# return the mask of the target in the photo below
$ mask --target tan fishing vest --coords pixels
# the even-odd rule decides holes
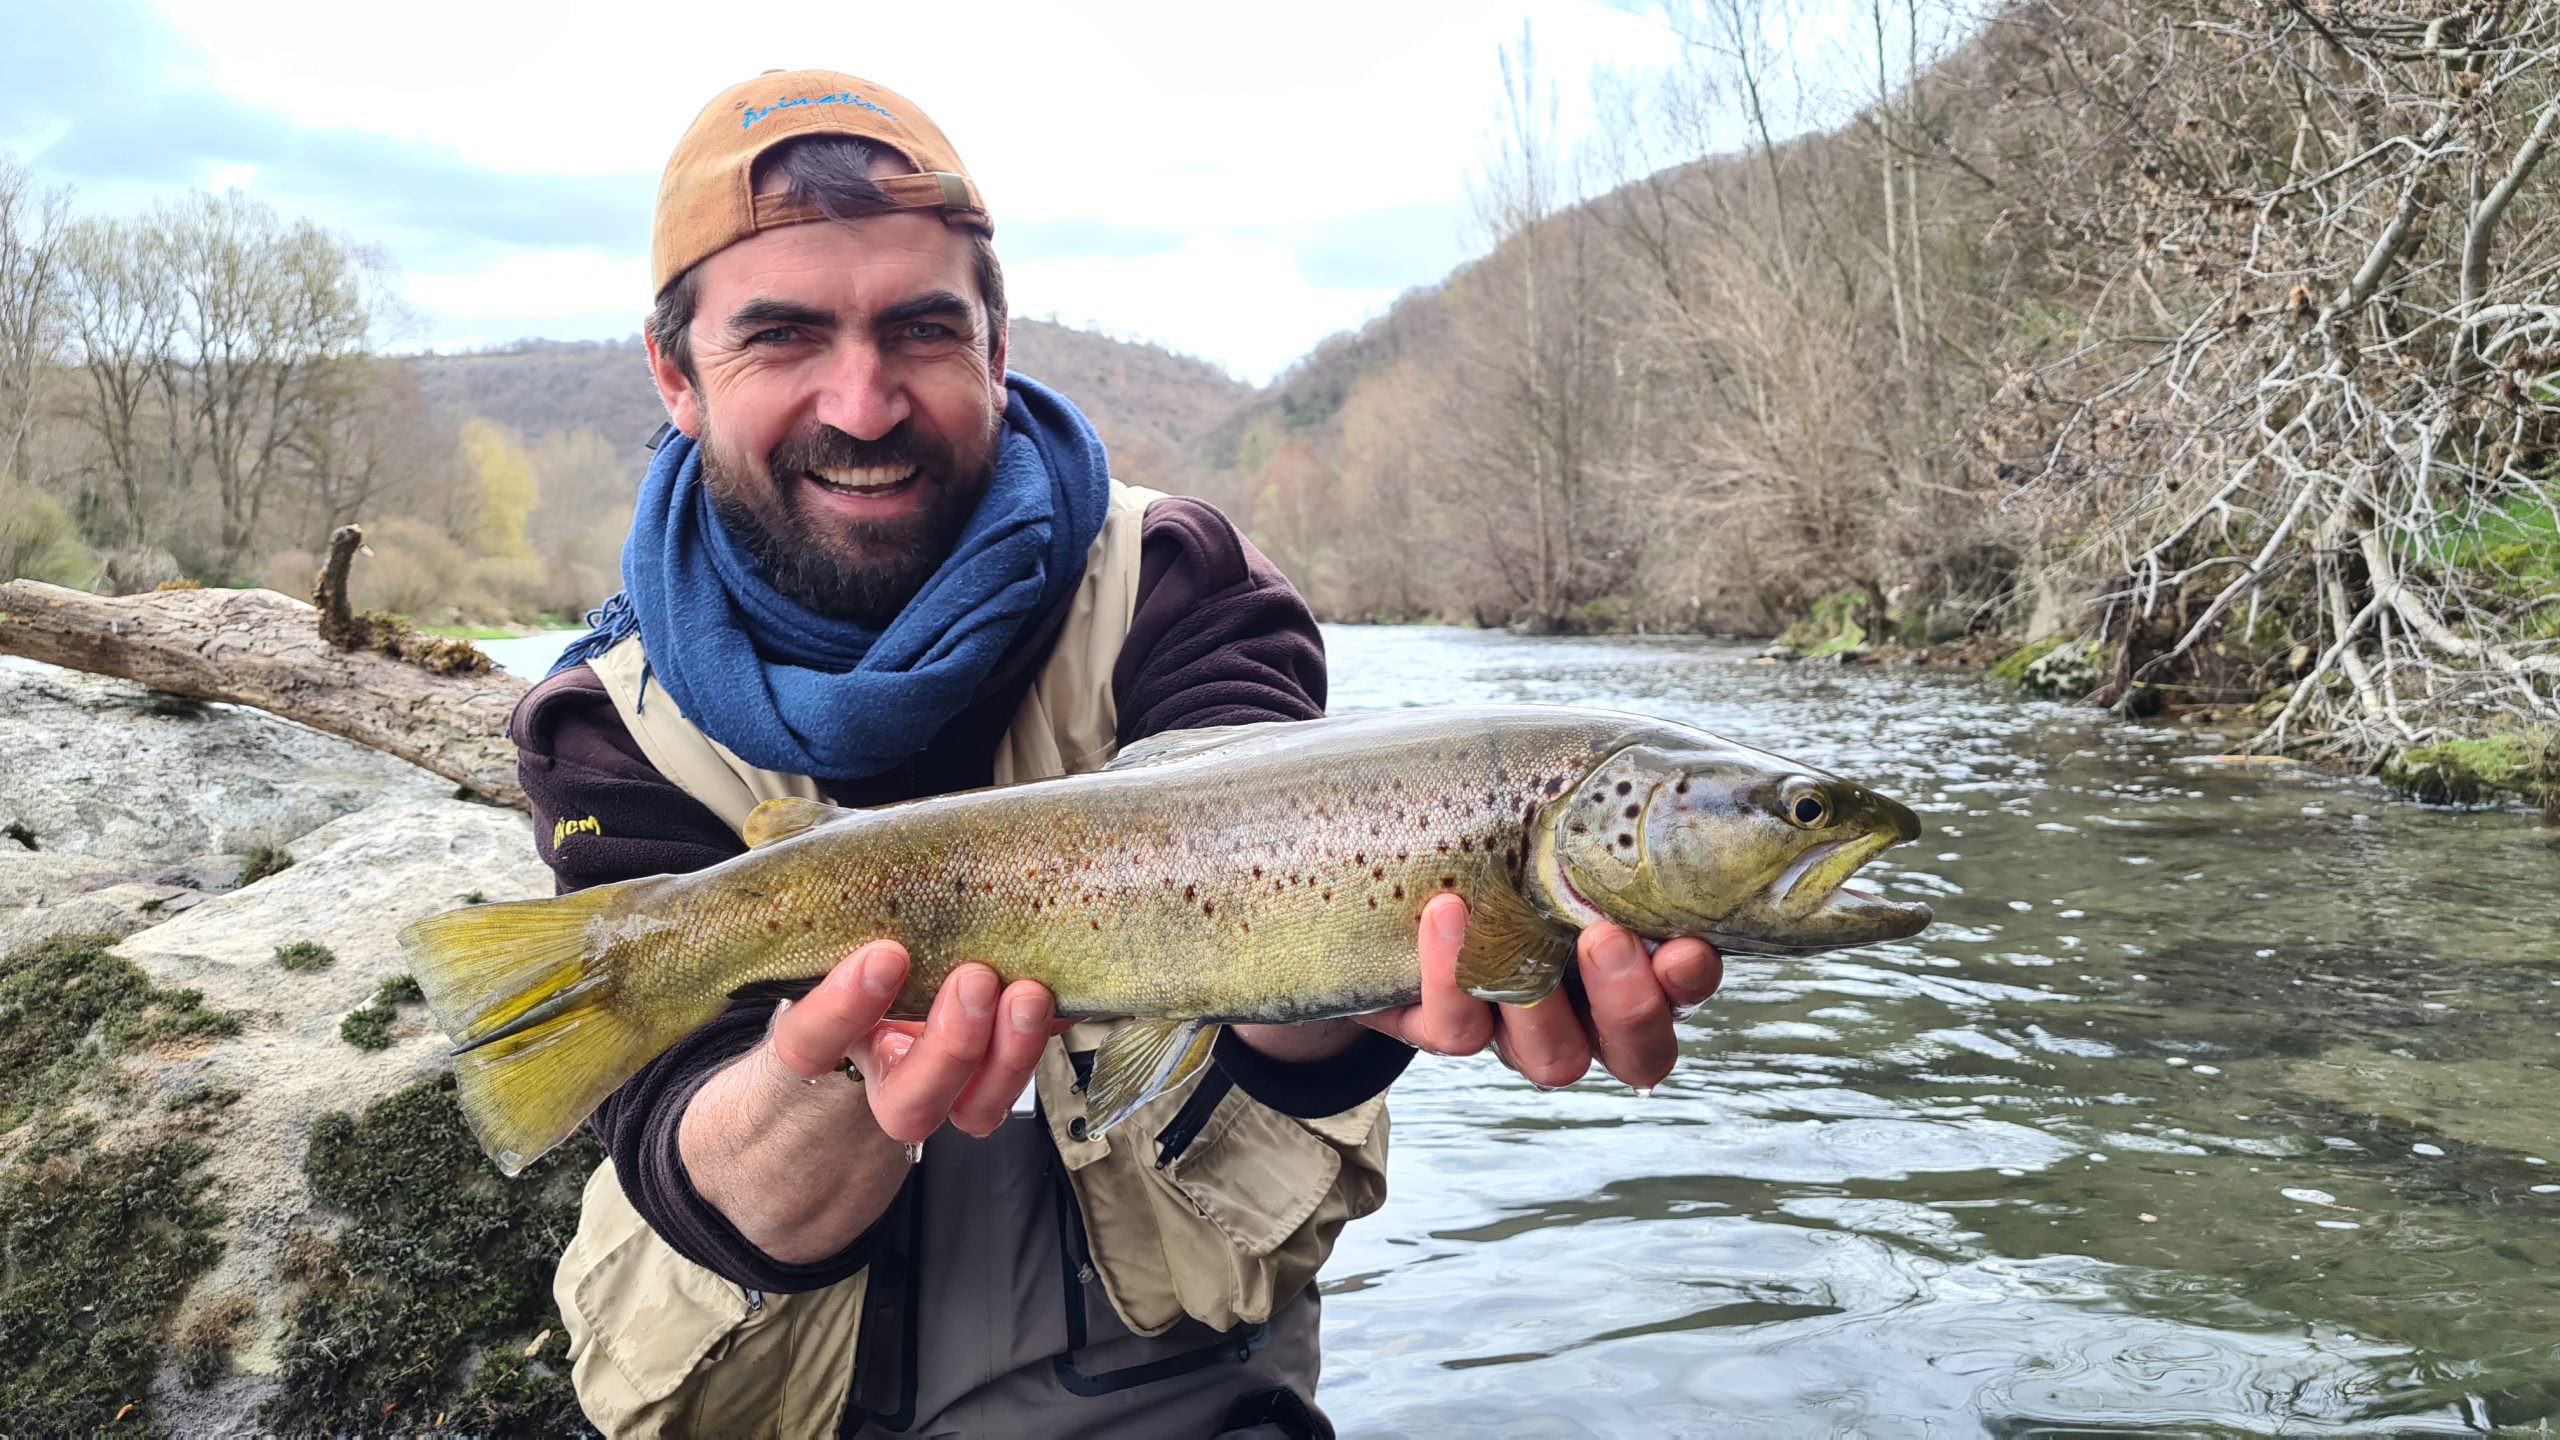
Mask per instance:
[[[1160,1167],[1153,1138],[1181,1108],[1201,1077],[1160,1095],[1101,1140],[1081,1138],[1085,1113],[1069,1052],[1093,1048],[1108,1027],[1088,1022],[1049,1042],[1034,1082],[1053,1144],[1068,1170],[1097,1275],[1121,1320],[1138,1335],[1159,1335],[1186,1315],[1218,1330],[1263,1322],[1311,1282],[1343,1225],[1383,1203],[1388,1128],[1383,1097],[1327,1119],[1293,1120],[1231,1089],[1187,1147]],[[609,1436],[834,1436],[850,1391],[867,1274],[813,1292],[757,1296],[674,1253],[630,1206],[608,1160],[587,1181],[580,1225],[555,1272],[555,1296],[568,1328],[573,1381],[589,1418]],[[1135,614],[1144,512],[1160,493],[1113,482],[1109,512],[1045,666],[1033,683],[994,759],[998,785],[1100,769],[1117,749],[1111,674]],[[755,768],[687,722],[661,687],[644,686],[645,658],[635,636],[591,662],[643,754],[665,776],[737,829],[760,801],[781,796],[823,799],[814,780]]]

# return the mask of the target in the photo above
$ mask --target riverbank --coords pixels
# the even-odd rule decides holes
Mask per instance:
[[[389,1423],[427,1428],[442,1409],[456,1428],[567,1433],[581,1423],[555,1362],[563,1334],[549,1298],[550,1250],[573,1223],[580,1157],[551,1162],[551,1180],[509,1185],[486,1166],[453,1105],[442,1039],[413,996],[395,937],[403,923],[459,904],[549,894],[523,814],[454,798],[452,784],[355,745],[246,709],[178,700],[125,682],[13,662],[0,668],[0,1107],[0,1206],[12,1262],[0,1301],[0,1434],[87,1432],[120,1423],[195,1432],[373,1433]]]

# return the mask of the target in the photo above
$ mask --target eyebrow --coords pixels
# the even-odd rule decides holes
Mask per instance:
[[[728,327],[734,334],[782,325],[824,328],[833,326],[837,321],[833,312],[798,302],[769,298],[760,298],[746,301],[728,318]]]
[[[934,290],[886,307],[876,318],[876,323],[887,328],[921,319],[955,316],[974,319],[974,310],[967,299],[950,290]]]

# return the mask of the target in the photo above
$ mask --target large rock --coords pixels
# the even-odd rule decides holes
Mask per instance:
[[[41,854],[89,856],[143,867],[278,846],[389,796],[449,796],[453,785],[402,761],[260,712],[178,699],[128,682],[0,657],[0,827],[23,826]],[[23,849],[0,839],[0,866]]]
[[[338,1035],[345,1014],[369,1002],[382,981],[406,974],[396,932],[409,921],[463,904],[472,894],[491,901],[549,895],[551,878],[536,856],[528,819],[518,812],[449,799],[408,796],[357,810],[291,842],[292,866],[233,893],[215,896],[115,947],[163,986],[201,989],[208,1005],[243,1015],[242,1034],[193,1056],[139,1067],[166,1094],[210,1085],[239,1090],[244,1098],[208,1118],[209,1170],[225,1213],[222,1258],[190,1294],[186,1314],[245,1300],[255,1316],[241,1326],[229,1373],[212,1389],[163,1395],[162,1414],[245,1416],[272,1388],[283,1321],[277,1273],[290,1228],[313,1207],[304,1166],[312,1124],[324,1112],[351,1111],[429,1076],[445,1064],[446,1042],[419,1005],[402,1006],[387,1050],[358,1050]],[[274,959],[279,946],[314,940],[334,953],[334,963],[315,971],[288,971]]]

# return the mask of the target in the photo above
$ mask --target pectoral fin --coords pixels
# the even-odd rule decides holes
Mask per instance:
[[[795,797],[778,797],[761,802],[750,812],[742,829],[742,837],[750,849],[759,848],[802,833],[816,826],[856,812],[813,800]]]
[[[1574,955],[1576,932],[1538,913],[1514,890],[1498,884],[1469,897],[1469,914],[1456,969],[1459,986],[1477,998],[1501,1003],[1531,1004],[1551,993]]]
[[[1132,1020],[1113,1030],[1097,1048],[1091,1073],[1085,1087],[1087,1136],[1100,1136],[1148,1101],[1196,1073],[1208,1060],[1219,1028],[1197,1020]]]

